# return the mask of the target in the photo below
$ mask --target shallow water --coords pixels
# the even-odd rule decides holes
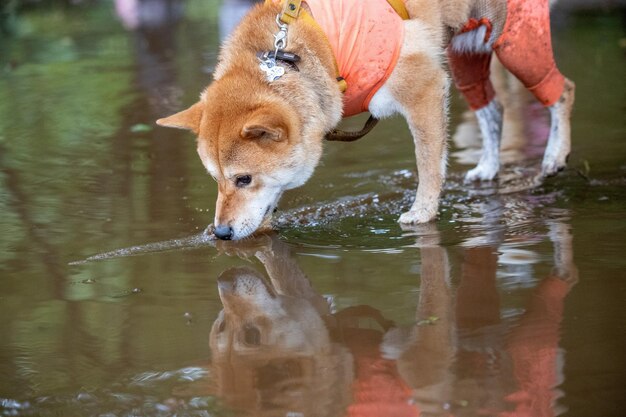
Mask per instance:
[[[577,83],[577,99],[573,122],[573,150],[567,170],[543,182],[537,176],[548,126],[547,114],[496,67],[496,83],[507,108],[502,171],[498,183],[463,185],[462,174],[477,161],[477,126],[454,91],[452,96],[449,176],[437,223],[403,230],[395,220],[410,205],[416,181],[412,142],[402,119],[385,121],[357,144],[327,143],[322,164],[308,185],[285,194],[274,220],[276,233],[238,243],[213,243],[203,233],[213,216],[216,187],[199,162],[190,133],[154,127],[154,120],[193,102],[210,77],[220,39],[239,4],[186,1],[176,21],[139,28],[125,30],[109,2],[63,8],[39,7],[24,10],[0,39],[0,219],[3,232],[0,255],[0,415],[212,415],[332,416],[353,415],[524,415],[619,416],[626,389],[625,293],[626,109],[624,29],[620,13],[556,13],[552,38],[560,69]],[[256,298],[241,296],[241,288],[249,288]]]

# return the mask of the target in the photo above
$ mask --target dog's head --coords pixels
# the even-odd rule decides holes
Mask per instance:
[[[270,82],[266,73],[260,69],[258,53],[274,49],[274,37],[267,31],[276,29],[276,14],[280,6],[271,2],[254,6],[222,46],[214,74],[215,81],[202,94],[200,101],[184,111],[156,122],[161,125],[192,130],[198,137],[198,152],[205,167],[218,183],[218,197],[214,226],[215,235],[222,239],[241,239],[253,233],[269,218],[283,191],[302,185],[309,179],[321,157],[323,137],[340,122],[342,113],[342,94],[337,85],[333,52],[313,25],[295,22],[289,28],[289,52],[302,57],[296,68],[285,67],[285,74]]]
[[[337,415],[337,409],[344,407],[347,400],[352,372],[349,353],[331,342],[328,331],[320,315],[307,299],[279,294],[258,272],[247,268],[233,268],[223,273],[218,280],[219,295],[224,307],[212,327],[210,337],[212,372],[216,393],[227,406],[237,409],[239,415],[271,416],[286,415],[290,412],[314,416]]]
[[[207,88],[199,102],[181,112],[157,121],[158,125],[188,129],[198,134],[197,151],[208,172],[218,182],[218,196],[214,222],[216,237],[223,239],[242,239],[257,230],[271,215],[284,191],[302,185],[312,174],[321,154],[321,140],[307,140],[298,112],[277,94],[255,74],[246,77],[243,70],[239,74],[225,75]]]

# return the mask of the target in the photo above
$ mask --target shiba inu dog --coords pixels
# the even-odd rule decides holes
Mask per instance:
[[[483,138],[483,156],[477,166],[467,174],[466,180],[492,180],[498,173],[502,114],[489,80],[489,61],[494,50],[498,57],[551,112],[553,125],[541,169],[546,176],[564,168],[570,148],[569,116],[573,102],[574,85],[560,74],[552,59],[549,26],[549,0],[400,0],[306,0],[269,0],[251,10],[224,45],[214,75],[215,81],[202,93],[199,101],[184,111],[157,121],[160,125],[192,130],[198,137],[197,150],[203,164],[217,182],[219,191],[214,222],[214,234],[221,239],[241,239],[250,235],[269,219],[284,191],[303,185],[311,176],[320,159],[325,136],[337,126],[343,116],[369,111],[376,119],[400,113],[406,119],[414,139],[419,181],[414,203],[398,220],[403,224],[427,223],[435,218],[446,169],[447,107],[449,78],[444,68],[446,51],[455,83],[476,112]]]

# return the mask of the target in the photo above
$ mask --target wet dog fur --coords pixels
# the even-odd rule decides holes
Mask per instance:
[[[314,28],[299,20],[289,25],[289,51],[302,56],[298,71],[289,70],[279,79],[269,83],[258,66],[257,52],[273,50],[273,35],[276,30],[275,18],[280,9],[278,5],[262,4],[252,10],[223,45],[212,84],[202,93],[199,101],[184,111],[157,121],[159,125],[192,130],[197,136],[197,150],[204,166],[219,185],[214,222],[216,236],[222,239],[242,239],[252,234],[268,221],[283,192],[302,185],[310,178],[321,157],[324,135],[337,126],[341,119],[342,97],[336,84],[332,51]],[[446,170],[447,102],[450,81],[444,66],[444,50],[449,41],[449,28],[460,28],[470,16],[473,3],[480,0],[406,0],[406,6],[411,19],[404,21],[405,35],[398,62],[390,77],[370,102],[369,110],[375,117],[382,118],[399,113],[406,119],[414,140],[419,182],[414,203],[398,220],[403,224],[425,223],[435,219]],[[543,165],[546,175],[563,168],[569,149],[569,113],[573,99],[573,85],[569,99],[565,94],[552,111],[553,127]],[[468,176],[468,180],[492,180],[499,169],[499,107],[495,104],[477,116],[482,120],[485,158]]]

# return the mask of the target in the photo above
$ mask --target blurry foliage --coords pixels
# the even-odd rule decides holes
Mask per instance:
[[[125,108],[142,96],[140,75],[135,72],[137,45],[133,35],[122,28],[114,13],[112,1],[71,2],[59,1],[12,1],[2,5],[10,13],[20,10],[15,20],[16,31],[12,37],[0,37],[0,143],[3,147],[5,166],[28,167],[13,172],[20,175],[18,182],[28,187],[45,181],[53,184],[28,190],[28,202],[21,203],[33,207],[45,207],[45,210],[31,210],[29,221],[39,224],[62,224],[66,205],[83,194],[84,190],[67,188],[63,183],[77,177],[85,177],[87,186],[104,186],[92,168],[109,169],[116,152],[111,136],[119,132],[150,131],[153,119],[125,121],[128,116]],[[180,81],[172,80],[175,85],[181,84],[191,96],[183,102],[194,100],[200,87],[210,80],[208,75],[198,84],[198,74],[203,65],[202,43],[198,43],[198,49],[184,48],[176,57]],[[181,43],[190,43],[184,39],[206,33],[217,13],[216,1],[193,0],[186,2],[186,15],[196,18],[204,31],[182,24],[177,33]],[[15,211],[13,192],[5,189],[6,181],[1,181],[4,235],[1,246],[18,244],[26,235],[22,221],[12,215]],[[143,176],[148,168],[141,168],[147,160],[134,162]],[[13,252],[2,250],[0,258],[11,257]],[[218,41],[205,36],[215,49]],[[149,192],[149,186],[140,186],[145,192]],[[77,4],[81,7],[65,7]],[[113,215],[98,213],[108,217]]]
[[[3,0],[0,4],[0,34],[5,35],[13,34],[17,28],[17,18],[19,14],[34,9],[55,8],[73,6],[85,6],[100,2],[106,2],[109,0]]]
[[[67,239],[59,228],[64,222],[71,202],[80,197],[82,190],[67,186],[73,178],[85,175],[86,166],[95,165],[76,155],[99,155],[106,158],[110,144],[101,139],[113,133],[121,120],[119,110],[132,99],[128,92],[132,74],[113,70],[128,65],[132,59],[125,34],[118,30],[104,30],[110,23],[111,15],[107,3],[99,7],[92,7],[81,13],[81,20],[60,10],[50,11],[31,10],[19,16],[19,25],[29,29],[0,44],[0,140],[3,148],[3,157],[0,167],[5,175],[0,185],[0,193],[5,196],[0,204],[4,213],[1,226],[5,232],[0,247],[0,263],[7,261],[30,246],[30,251],[47,250],[39,247],[33,236],[33,228],[49,227],[44,240],[54,246],[61,244]],[[99,36],[93,37],[93,31],[100,31]],[[56,229],[58,233],[49,233]]]
[[[124,200],[134,214],[145,216],[151,202],[145,197],[152,186],[147,183],[148,159],[144,156],[136,161],[118,161],[115,156],[119,151],[113,136],[121,132],[120,139],[132,144],[132,138],[128,134],[132,126],[152,124],[154,119],[134,120],[129,106],[146,92],[136,71],[136,41],[132,33],[124,30],[114,14],[112,1],[81,2],[80,7],[65,7],[73,2],[11,2],[1,4],[15,22],[14,36],[0,36],[0,143],[3,158],[0,164],[0,207],[4,214],[1,221],[3,236],[0,246],[0,264],[6,265],[32,243],[29,229],[46,227],[46,240],[52,245],[62,247],[80,233],[69,226],[66,219],[70,208],[87,195],[102,202],[93,206],[97,213],[84,215],[93,218],[115,218],[116,212],[129,210],[111,201],[109,177],[113,164],[120,170],[127,163],[132,163],[138,177],[125,179],[126,187],[135,184],[134,201]],[[187,48],[175,58],[180,64],[181,79],[195,95],[199,89],[198,76],[204,58],[200,42],[197,50]],[[184,38],[206,33],[216,15],[215,2],[197,0],[187,2],[202,30],[182,24],[177,34]],[[86,193],[86,189],[100,189],[101,193]],[[141,137],[134,143],[150,141],[149,137]],[[118,217],[132,221],[132,216],[122,215]],[[76,178],[81,178],[82,186],[77,188]],[[193,147],[189,147],[189,154],[195,157]],[[205,36],[214,46],[218,43]],[[18,189],[11,189],[8,184],[14,184]],[[172,85],[180,84],[173,78]]]
[[[194,20],[199,20],[215,22],[218,19],[219,7],[223,0],[188,0],[184,2],[185,4],[185,15],[187,19]]]
[[[162,340],[177,340],[178,333],[187,331],[174,320],[169,328],[149,319],[158,308],[142,314],[141,305],[134,310],[147,318],[140,321],[142,340],[127,334],[135,330],[125,322],[129,313],[124,297],[113,297],[139,286],[136,281],[150,278],[167,269],[160,262],[148,261],[133,269],[122,263],[95,264],[85,272],[68,267],[67,262],[86,254],[123,246],[133,242],[151,241],[150,228],[165,230],[154,218],[160,215],[171,225],[182,219],[186,204],[177,196],[197,194],[204,202],[203,189],[191,193],[180,180],[185,174],[187,161],[198,162],[191,139],[180,155],[169,151],[171,131],[152,129],[156,111],[162,112],[156,91],[182,88],[190,97],[178,100],[185,103],[196,98],[201,86],[209,82],[210,74],[202,74],[206,48],[215,49],[218,42],[216,32],[217,1],[188,0],[182,23],[173,28],[171,48],[177,53],[172,59],[158,51],[142,49],[147,39],[140,31],[126,31],[114,13],[114,1],[19,1],[1,2],[0,65],[0,209],[1,213],[0,266],[3,278],[3,294],[0,298],[0,316],[7,319],[0,326],[0,358],[15,358],[12,346],[47,346],[29,354],[29,364],[0,363],[0,374],[12,376],[0,381],[0,391],[27,394],[32,386],[51,391],[70,384],[89,386],[100,384],[106,375],[80,373],[81,364],[94,360],[105,365],[99,368],[111,378],[110,369],[126,369],[126,362],[156,362],[174,352],[183,352],[194,347],[163,344]],[[104,285],[85,285],[75,281],[107,276]],[[177,317],[185,307],[168,302],[164,309]],[[158,154],[168,156],[169,166],[159,166]],[[84,346],[75,345],[76,339],[98,342]],[[192,165],[202,172],[200,163]],[[103,234],[113,238],[102,241]]]

